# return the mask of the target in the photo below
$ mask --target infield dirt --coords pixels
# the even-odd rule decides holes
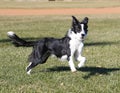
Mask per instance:
[[[70,15],[75,14],[73,15],[78,14],[120,14],[120,7],[113,7],[115,8],[110,7],[108,8],[66,8],[62,9],[64,8],[50,9],[0,9],[0,15]]]

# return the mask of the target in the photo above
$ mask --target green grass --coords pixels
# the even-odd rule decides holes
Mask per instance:
[[[37,9],[42,8],[99,8],[103,7],[101,8],[108,7],[120,7],[120,0],[81,0],[78,2],[32,2],[28,0],[27,1],[17,2],[17,0],[10,0],[6,1],[2,0],[0,2],[0,8],[24,8],[28,9],[33,8]]]
[[[89,32],[85,42],[85,46],[84,49],[83,54],[87,59],[87,61],[84,67],[80,69],[75,73],[70,72],[70,70],[67,62],[61,62],[56,58],[50,58],[48,59],[46,64],[40,65],[34,68],[31,75],[30,76],[26,74],[25,67],[28,65],[27,60],[28,56],[31,52],[33,48],[17,48],[12,45],[6,35],[7,31],[13,31],[15,32],[23,38],[27,40],[34,40],[47,36],[57,37],[59,38],[63,36],[70,27],[71,23],[71,17],[69,16],[0,16],[0,93],[119,93],[120,91],[120,66],[119,62],[120,58],[119,53],[120,55],[120,47],[119,49],[120,43],[120,20],[120,16],[118,15],[88,15],[89,19],[90,19],[89,24]],[[84,19],[84,15],[79,16],[79,15],[76,16],[80,19]],[[75,62],[77,68],[77,62]]]

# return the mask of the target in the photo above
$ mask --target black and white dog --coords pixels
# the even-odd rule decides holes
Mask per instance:
[[[82,52],[82,49],[84,45],[83,43],[84,39],[87,34],[88,30],[88,19],[86,16],[80,23],[73,15],[72,18],[72,25],[71,29],[69,29],[67,33],[63,38],[59,39],[48,37],[41,39],[37,41],[26,41],[18,37],[15,33],[11,31],[7,33],[9,38],[10,38],[15,46],[20,47],[18,46],[31,47],[32,45],[33,49],[33,50],[29,57],[29,62],[30,62],[26,69],[27,70],[27,74],[31,74],[30,73],[33,67],[37,66],[38,64],[42,64],[46,62],[46,61],[50,55],[54,55],[59,58],[68,60],[70,68],[72,72],[75,72],[76,70],[73,60],[73,56],[75,59],[75,60],[79,61],[78,67],[82,67],[84,65],[86,58],[81,56]]]

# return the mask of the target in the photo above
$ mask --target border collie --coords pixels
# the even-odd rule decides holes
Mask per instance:
[[[62,38],[58,39],[56,38],[48,37],[35,41],[26,41],[17,36],[14,32],[11,31],[7,33],[8,37],[12,40],[13,44],[17,47],[21,46],[26,47],[33,47],[33,50],[31,54],[30,54],[28,59],[30,63],[29,64],[26,69],[27,70],[27,74],[31,74],[30,73],[33,67],[37,66],[38,64],[42,64],[46,62],[46,61],[50,55],[54,55],[59,58],[64,59],[66,59],[68,61],[71,71],[73,72],[77,71],[74,64],[73,60],[73,56],[74,57],[76,61],[81,62],[78,65],[78,67],[82,67],[84,65],[86,58],[81,56],[82,52],[82,49],[84,45],[83,43],[84,39],[87,34],[88,30],[87,27],[88,29],[87,23],[88,25],[88,18],[86,17],[80,22],[78,21],[76,17],[72,16],[72,24],[71,29],[68,30],[66,35]]]

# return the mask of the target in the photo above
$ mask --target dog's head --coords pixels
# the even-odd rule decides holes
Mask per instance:
[[[79,40],[84,40],[85,36],[87,35],[88,29],[88,24],[87,26],[88,22],[88,18],[86,16],[80,23],[78,19],[77,21],[77,18],[73,16],[72,15],[73,20],[72,18],[72,25],[70,33],[71,31],[71,37],[75,38]]]

